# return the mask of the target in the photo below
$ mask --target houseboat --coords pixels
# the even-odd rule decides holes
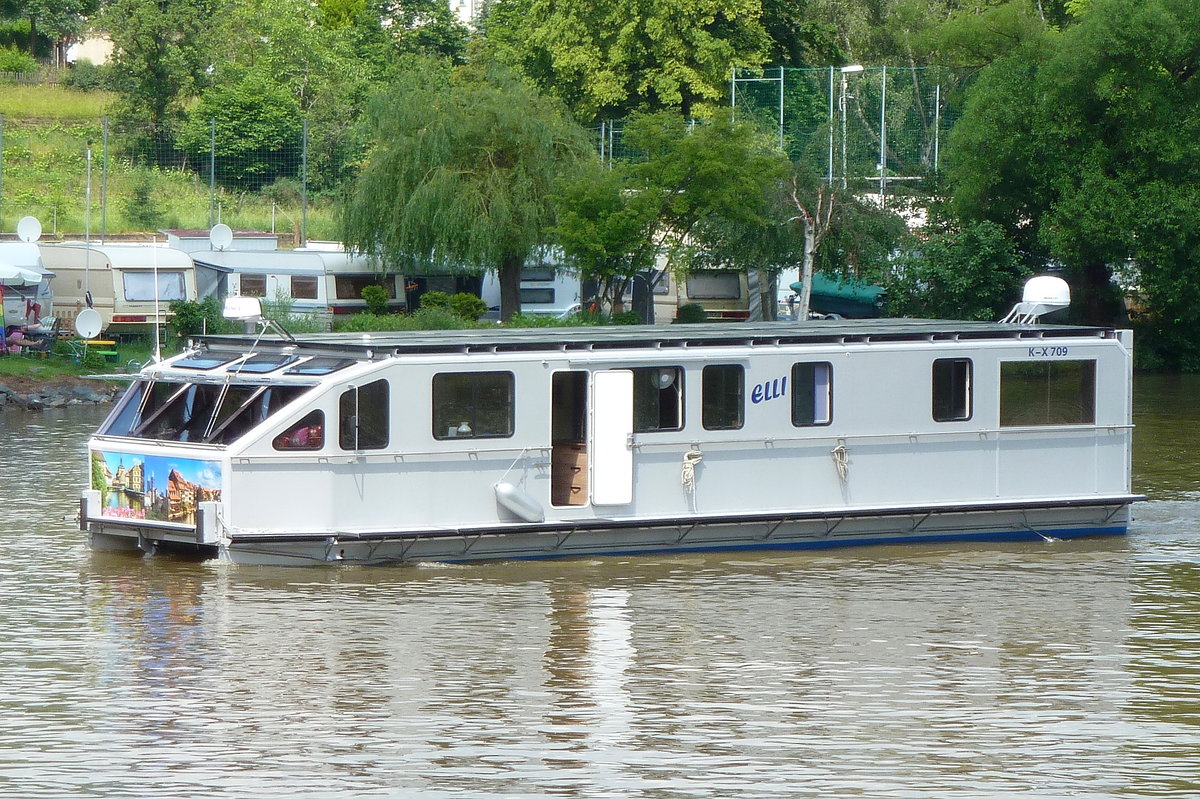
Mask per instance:
[[[391,563],[724,550],[789,549],[967,539],[1036,541],[1125,533],[1135,495],[1131,491],[1131,333],[1104,327],[1043,325],[1020,314],[1003,323],[914,320],[839,320],[806,322],[308,335],[295,340],[272,332],[195,338],[182,354],[144,369],[89,443],[88,486],[81,499],[81,525],[95,548],[182,549],[241,563]]]

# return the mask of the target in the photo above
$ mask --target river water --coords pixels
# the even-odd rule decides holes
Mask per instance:
[[[0,623],[0,795],[18,797],[474,797],[1152,797],[1200,794],[1200,379],[1148,377],[1137,380],[1135,490],[1148,494],[1129,536],[1119,540],[862,548],[833,552],[661,557],[389,568],[276,569],[90,552],[71,520],[83,471],[85,439],[107,409],[0,413]]]

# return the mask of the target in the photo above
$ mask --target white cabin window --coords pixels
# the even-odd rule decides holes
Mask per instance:
[[[388,444],[390,420],[388,380],[378,380],[363,386],[350,388],[342,393],[339,403],[339,442],[341,449],[350,451],[385,448]]]
[[[434,376],[432,387],[433,415],[433,435],[435,439],[511,437],[514,429],[514,377],[512,372],[469,372],[465,373],[439,373]]]
[[[829,425],[832,421],[832,365],[827,362],[805,362],[794,364],[792,370],[792,405],[791,413],[793,426],[800,427]],[[780,393],[787,393],[782,388]]]
[[[266,274],[244,274],[240,276],[239,282],[240,292],[241,296],[254,297],[266,297]]]
[[[686,288],[688,299],[740,299],[742,295],[741,286],[741,273],[732,271],[725,272],[717,271],[692,273],[686,280]]]
[[[156,272],[151,271],[125,272],[123,276],[124,290],[124,299],[128,301],[152,301],[156,300],[155,287]],[[157,271],[157,299],[161,301],[182,300],[186,299],[184,273],[177,271]]]
[[[742,429],[744,422],[744,367],[735,364],[705,366],[702,372],[702,423],[705,430]]]
[[[683,428],[683,372],[679,366],[645,367],[632,369],[634,394],[633,399],[634,431],[639,433],[678,430]]]
[[[520,301],[522,305],[529,304],[551,304],[555,302],[555,290],[552,288],[520,288]]]
[[[968,359],[938,359],[933,362],[932,373],[932,414],[934,421],[942,422],[970,420],[972,414],[972,361]]]
[[[320,450],[324,443],[324,411],[314,410],[302,418],[275,438],[272,443],[275,450]]]
[[[290,288],[291,298],[298,299],[314,300],[318,298],[318,280],[316,276],[292,276],[290,282]]]
[[[1002,361],[1000,373],[1000,423],[1001,427],[1095,424],[1096,386],[1096,362],[1091,360]]]

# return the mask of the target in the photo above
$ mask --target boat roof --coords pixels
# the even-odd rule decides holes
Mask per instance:
[[[205,348],[241,351],[291,347],[308,352],[342,353],[368,357],[394,354],[544,351],[585,351],[619,349],[657,349],[732,346],[762,347],[804,343],[855,343],[978,339],[1113,338],[1114,328],[1093,326],[1029,325],[962,321],[911,319],[846,319],[764,323],[717,323],[674,325],[596,326],[529,328],[482,328],[459,330],[302,334],[293,342],[269,333],[261,338],[253,335],[212,335],[193,338]]]

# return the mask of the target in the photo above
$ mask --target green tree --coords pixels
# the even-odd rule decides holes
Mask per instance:
[[[543,242],[552,221],[551,188],[558,177],[581,161],[595,156],[583,131],[569,118],[560,104],[538,95],[525,84],[495,70],[483,75],[460,70],[451,76],[432,63],[371,105],[372,150],[343,209],[343,237],[348,245],[392,263],[419,269],[497,270],[501,291],[501,318],[506,319],[519,310],[520,270],[532,251]]]
[[[764,63],[772,43],[763,26],[760,0],[693,0],[672,4],[654,4],[639,0],[620,0],[608,3],[556,3],[543,0],[497,0],[489,8],[482,22],[488,45],[500,58],[530,78],[541,90],[563,99],[580,120],[623,118],[635,111],[680,110],[685,116],[704,113],[721,104],[727,96],[729,71],[732,66],[754,67]]]
[[[302,124],[299,104],[284,86],[258,71],[232,68],[236,75],[219,82],[207,91],[189,114],[179,136],[179,145],[199,163],[207,163],[211,148],[215,155],[216,177],[223,185],[256,191],[282,177],[295,175],[300,164]]]
[[[768,200],[787,170],[787,160],[749,124],[736,122],[729,113],[718,114],[707,124],[690,125],[674,113],[661,112],[637,116],[626,128],[625,138],[642,158],[578,176],[559,186],[557,240],[583,277],[597,279],[604,288],[603,305],[616,308],[629,280],[664,258],[669,270],[684,271],[697,264],[743,269],[755,263],[753,237],[728,236],[729,230],[744,229],[759,231],[772,225]]]
[[[953,134],[948,159],[955,206],[964,219],[989,219],[1002,225],[1030,259],[1045,257],[1064,264],[1073,285],[1075,318],[1108,324],[1120,320],[1120,291],[1113,279],[1117,271],[1141,292],[1149,315],[1141,324],[1162,362],[1185,368],[1200,368],[1200,205],[1200,166],[1196,144],[1200,135],[1200,7],[1188,0],[1095,0],[1075,25],[996,61],[982,71]]]
[[[990,222],[976,222],[965,225],[962,229],[932,233],[914,249],[907,251],[897,259],[880,282],[887,290],[888,315],[979,320],[995,320],[1001,318],[1019,298],[1023,282],[1031,273],[1019,258],[1011,241],[1000,226]]]
[[[102,20],[114,45],[113,62],[115,66],[112,87],[121,97],[117,110],[118,117],[156,146],[172,141],[175,125],[182,119],[185,103],[205,81],[213,53],[213,42],[221,27],[223,0],[112,0],[105,10]]]

